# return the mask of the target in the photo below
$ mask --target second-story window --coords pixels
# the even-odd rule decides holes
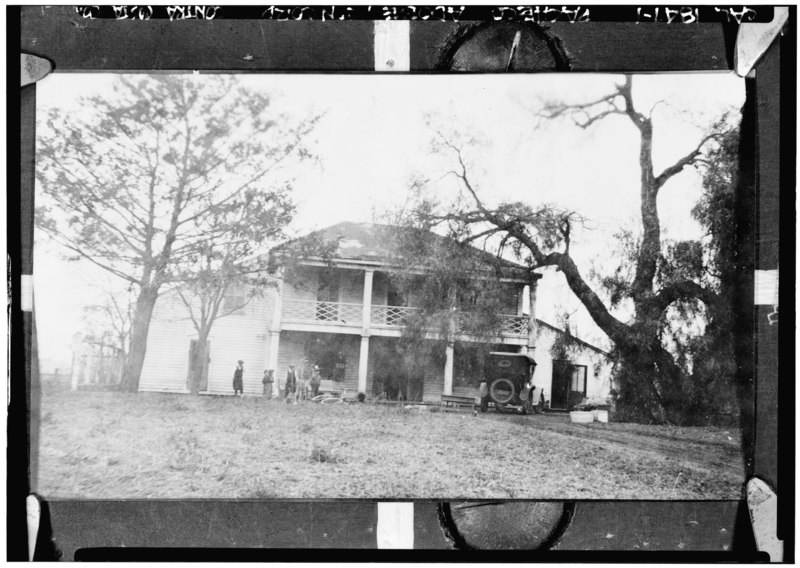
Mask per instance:
[[[387,291],[387,305],[392,306],[398,306],[400,307],[409,305],[408,304],[406,297],[393,286],[389,283]]]
[[[512,285],[503,285],[500,290],[501,298],[501,307],[502,313],[509,315],[515,315],[518,313],[520,306],[520,298],[521,290],[518,286]]]
[[[319,285],[317,292],[317,302],[315,319],[319,321],[336,321],[338,317],[339,283],[338,274],[325,271],[320,274]]]

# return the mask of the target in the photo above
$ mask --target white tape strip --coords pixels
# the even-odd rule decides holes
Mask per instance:
[[[776,268],[775,270],[755,270],[754,287],[754,305],[769,305],[771,306],[778,305],[779,289],[779,272]]]
[[[763,480],[756,478],[751,478],[746,485],[746,497],[756,544],[759,551],[767,552],[770,557],[770,562],[778,563],[783,561],[784,543],[777,538],[777,509],[778,499],[776,494]]]
[[[743,21],[738,30],[734,55],[734,69],[739,76],[744,77],[748,74],[770,46],[779,33],[789,17],[789,7],[775,7],[773,21],[766,23],[755,23]]]
[[[410,503],[378,502],[377,543],[378,549],[413,549],[414,541],[414,504]]]
[[[26,499],[27,519],[28,547],[28,555],[29,561],[33,561],[35,546],[38,535],[41,511],[41,506],[35,495],[28,495]]]
[[[384,72],[410,71],[410,22],[406,20],[375,20],[374,25],[374,61],[375,71]]]
[[[33,310],[33,286],[32,275],[23,274],[21,277],[20,287],[21,285],[20,296],[21,310],[29,312]]]
[[[52,70],[52,64],[46,59],[36,56],[28,54],[21,54],[20,78],[21,86],[25,86],[29,84],[37,82],[47,76]]]

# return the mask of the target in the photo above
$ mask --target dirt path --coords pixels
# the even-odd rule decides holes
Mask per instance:
[[[570,422],[568,416],[543,414],[523,416],[512,416],[496,413],[484,415],[489,419],[525,421],[532,427],[570,437],[576,437],[593,442],[603,447],[615,446],[620,450],[638,455],[642,454],[671,455],[690,463],[694,468],[717,472],[722,468],[734,471],[744,468],[743,455],[738,435],[732,436],[720,429],[702,428],[661,428],[657,426],[649,426],[646,431],[641,430],[639,425],[634,425],[610,423],[576,424]]]

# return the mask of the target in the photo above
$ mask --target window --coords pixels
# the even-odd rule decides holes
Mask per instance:
[[[516,285],[503,285],[500,290],[500,305],[503,314],[510,315],[515,315],[519,312],[521,289]]]
[[[387,305],[392,306],[406,306],[407,304],[406,297],[397,290],[390,284],[387,291]]]

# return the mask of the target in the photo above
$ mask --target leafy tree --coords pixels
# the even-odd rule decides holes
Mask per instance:
[[[176,274],[180,283],[175,292],[187,309],[191,321],[198,335],[197,349],[193,350],[194,364],[190,367],[195,371],[190,380],[190,390],[195,394],[198,390],[206,356],[206,343],[215,321],[244,309],[252,299],[263,294],[267,288],[275,285],[276,279],[270,275],[278,268],[272,256],[261,253],[270,243],[282,238],[294,209],[284,188],[259,190],[250,188],[225,203],[210,210],[206,217],[204,236],[195,243],[195,254],[190,255],[177,264]]]
[[[640,144],[638,156],[640,217],[638,230],[629,233],[624,243],[627,254],[620,258],[619,268],[597,288],[581,272],[570,252],[571,233],[582,226],[583,218],[574,212],[552,204],[533,205],[517,202],[488,205],[472,181],[460,147],[445,138],[441,144],[456,157],[458,165],[454,173],[462,190],[462,198],[447,210],[426,199],[419,204],[419,217],[432,225],[443,226],[460,237],[461,242],[480,243],[499,257],[510,254],[533,270],[553,266],[564,275],[567,284],[597,325],[613,341],[619,364],[616,379],[619,395],[617,405],[628,417],[642,420],[688,422],[696,420],[695,407],[686,407],[686,388],[694,384],[693,369],[665,340],[676,320],[685,328],[702,309],[712,321],[726,308],[726,299],[713,279],[705,273],[711,264],[703,242],[669,242],[663,238],[658,208],[659,191],[686,168],[697,167],[712,160],[732,134],[727,134],[727,120],[721,120],[697,141],[693,149],[659,172],[655,170],[653,159],[655,132],[652,109],[646,114],[634,105],[631,76],[627,76],[605,95],[582,104],[545,103],[540,114],[546,120],[571,119],[577,127],[587,129],[610,116],[622,116],[637,132]],[[611,312],[621,302],[629,303],[631,317],[623,321]],[[719,232],[715,238],[726,239],[726,235]]]
[[[420,364],[426,361],[437,366],[444,365],[446,346],[453,345],[457,365],[453,384],[481,377],[484,358],[489,351],[496,350],[504,330],[505,315],[516,315],[519,287],[502,282],[505,277],[527,277],[528,271],[524,268],[473,247],[467,235],[458,232],[460,227],[454,224],[444,237],[431,232],[424,219],[399,217],[387,229],[389,235],[387,241],[391,241],[389,283],[394,303],[415,308],[404,314],[404,327],[400,338],[393,340],[376,360],[385,359],[384,366],[399,376],[408,378],[403,385],[408,394],[417,388],[408,381],[422,376]]]
[[[693,384],[696,390],[688,400],[694,414],[701,415],[709,411],[724,415],[735,414],[737,390],[743,387],[737,376],[736,332],[741,328],[737,319],[737,301],[741,294],[739,285],[741,258],[739,247],[739,235],[742,231],[737,216],[737,188],[741,189],[744,179],[739,173],[739,130],[730,130],[719,141],[719,146],[710,151],[699,167],[703,176],[703,195],[691,212],[707,232],[703,240],[704,256],[703,278],[716,292],[719,298],[711,307],[699,307],[705,314],[706,327],[703,334],[693,338],[685,344],[677,343],[678,349],[685,349],[693,362]],[[697,310],[697,302],[691,306]]]
[[[218,234],[220,213],[233,204],[248,201],[246,196],[273,186],[282,163],[291,158],[309,157],[302,143],[316,122],[316,117],[297,122],[275,111],[268,94],[237,86],[234,77],[118,76],[109,95],[83,98],[80,113],[51,109],[41,124],[37,158],[37,180],[42,199],[37,211],[37,226],[68,250],[72,259],[85,259],[131,284],[137,292],[131,328],[130,351],[122,383],[127,390],[137,391],[152,312],[162,286],[178,282],[186,274],[185,266],[204,257],[213,234]],[[249,217],[255,229],[263,220],[254,215]]]

